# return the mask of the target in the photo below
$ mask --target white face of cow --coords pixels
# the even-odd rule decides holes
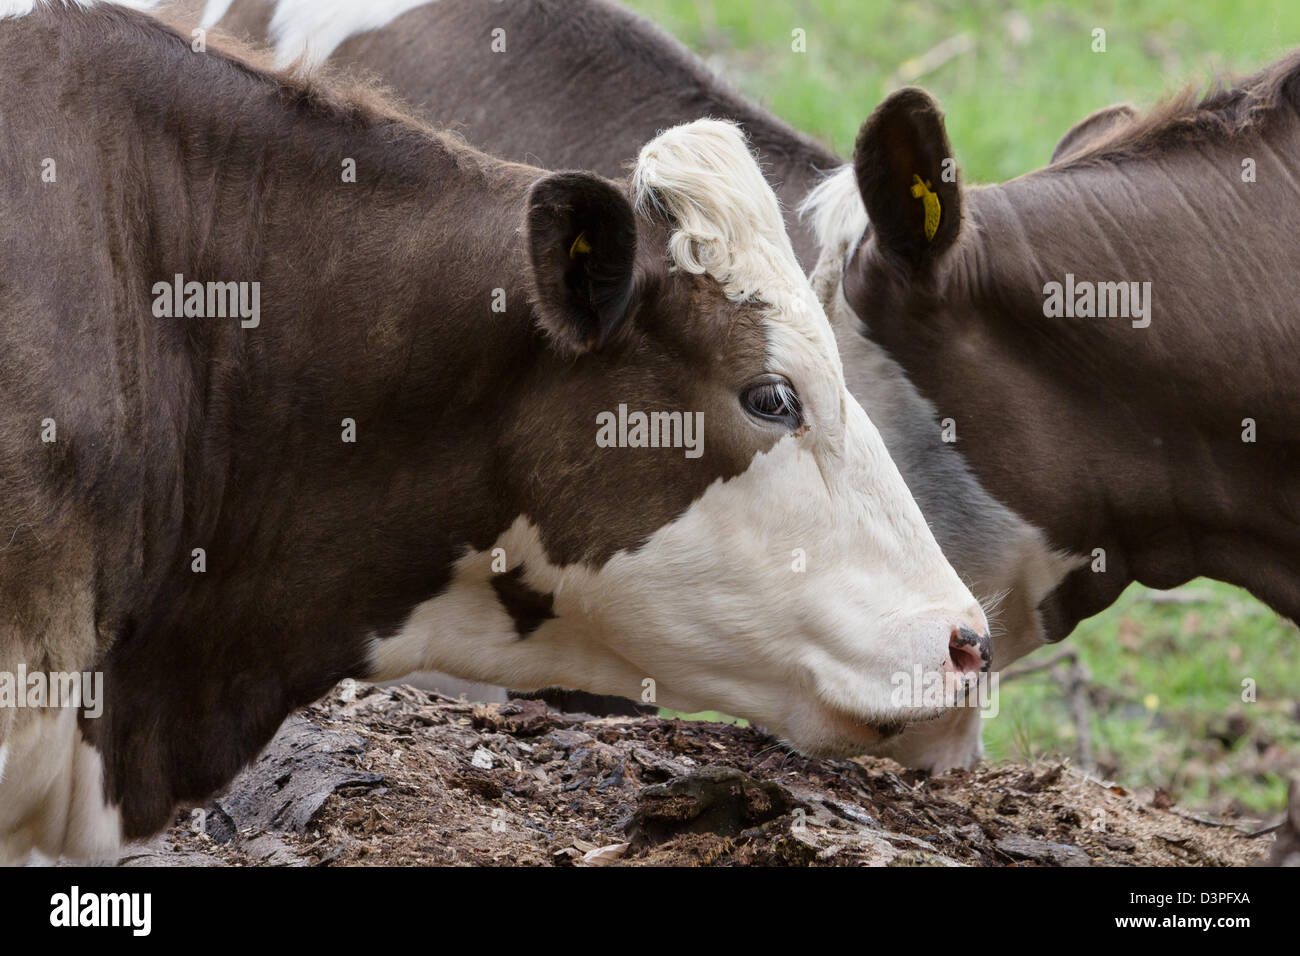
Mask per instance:
[[[630,697],[681,710],[715,709],[753,720],[807,752],[858,753],[907,721],[936,716],[937,709],[896,697],[900,679],[918,666],[956,686],[987,666],[987,623],[977,602],[944,558],[872,423],[847,390],[831,330],[785,234],[777,202],[734,125],[704,121],[668,131],[644,148],[631,186],[639,208],[670,220],[669,248],[675,277],[706,276],[753,315],[763,379],[702,414],[706,442],[729,442],[746,429],[763,437],[743,468],[713,481],[662,526],[600,560],[556,561],[550,528],[530,509],[488,549],[469,553],[458,562],[451,586],[414,611],[399,634],[371,645],[376,678],[390,678],[423,668],[519,688],[561,686]],[[609,448],[608,469],[638,468],[637,448]],[[744,335],[726,326],[722,338]],[[610,439],[623,431],[611,421]]]

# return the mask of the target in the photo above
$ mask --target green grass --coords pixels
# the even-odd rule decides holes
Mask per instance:
[[[628,3],[717,64],[735,85],[799,128],[819,138],[847,156],[860,125],[880,98],[899,86],[914,82],[929,89],[945,108],[954,151],[969,182],[1007,179],[1045,163],[1061,134],[1075,121],[1097,108],[1125,100],[1143,106],[1190,82],[1202,87],[1223,70],[1251,71],[1300,43],[1300,4],[1268,0],[1176,0],[1076,2],[977,0],[632,0]],[[964,34],[970,48],[920,76],[908,67],[929,50]],[[793,53],[790,38],[795,28],[805,30],[807,53]],[[1092,29],[1106,29],[1106,53],[1092,53]]]
[[[1251,73],[1300,43],[1300,4],[1266,0],[1105,0],[1094,2],[963,0],[628,0],[628,5],[651,18],[705,57],[740,90],[847,157],[859,126],[879,100],[896,87],[914,82],[932,91],[947,113],[948,132],[967,182],[1005,180],[1044,164],[1062,133],[1092,110],[1120,101],[1146,107],[1189,83],[1201,89],[1226,72]],[[1185,605],[1154,604],[1135,586],[1111,609],[1082,625],[1063,647],[1074,647],[1091,673],[1090,726],[1098,769],[1131,788],[1164,787],[1184,806],[1269,812],[1283,805],[1284,773],[1300,764],[1300,665],[1296,629],[1235,588],[1201,581],[1191,587],[1209,600]],[[1075,732],[1063,692],[1050,675],[1010,682],[1001,694],[1002,715],[986,723],[985,738],[990,759],[1023,759],[1075,752]],[[961,51],[921,73],[915,65],[943,43]],[[1257,702],[1241,701],[1243,678],[1257,681]],[[1106,53],[1092,53],[1093,28],[1106,29]],[[807,53],[792,52],[792,30],[805,30]]]
[[[1284,805],[1286,773],[1300,766],[1300,657],[1293,652],[1300,640],[1297,629],[1239,590],[1216,582],[1197,581],[1178,592],[1191,603],[1156,604],[1147,590],[1135,585],[1107,612],[1084,622],[1064,644],[1040,651],[1028,660],[1037,661],[1065,648],[1074,648],[1089,672],[1089,725],[1098,771],[1131,787],[1162,787],[1183,805],[1268,813]],[[1062,687],[1046,672],[1006,684],[1000,698],[1001,714],[985,722],[985,743],[990,758],[1026,760],[1045,756],[1077,753],[1075,729]],[[1243,681],[1253,681],[1255,701],[1243,700]]]
[[[665,708],[659,708],[659,716],[666,719],[678,719],[729,723],[742,727],[749,727],[749,722],[741,718],[735,718],[717,711],[706,711],[695,713],[686,713]]]

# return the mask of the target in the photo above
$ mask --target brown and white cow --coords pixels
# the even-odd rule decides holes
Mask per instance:
[[[736,126],[711,120],[671,129],[644,145],[629,182],[501,162],[403,116],[375,97],[268,71],[228,52],[195,52],[189,38],[122,6],[7,2],[0,10],[0,101],[7,106],[0,139],[0,675],[97,673],[104,695],[79,707],[0,706],[0,854],[103,855],[166,824],[176,804],[205,799],[256,753],[288,713],[347,676],[386,678],[426,666],[523,688],[558,684],[629,696],[653,680],[661,703],[685,709],[715,707],[752,718],[808,752],[849,753],[939,709],[897,702],[894,676],[920,665],[960,689],[987,661],[984,614],[941,553],[870,420],[847,390],[827,321],[793,254],[776,202]],[[623,421],[655,412],[659,443]]]
[[[828,178],[804,206],[825,253],[812,278],[832,318],[848,384],[878,427],[949,558],[978,594],[1004,593],[1004,633],[995,640],[995,667],[1004,665],[1105,607],[1133,581],[1169,588],[1201,574],[1243,586],[1283,615],[1300,616],[1300,510],[1292,477],[1300,455],[1290,366],[1298,346],[1285,211],[1294,205],[1294,171],[1282,158],[1295,154],[1297,61],[1292,59],[1198,105],[1185,97],[1143,119],[1127,106],[1101,110],[1066,133],[1047,168],[1002,185],[965,191],[947,175],[951,153],[936,105],[918,90],[892,96],[862,129],[855,164]],[[501,153],[616,168],[640,131],[706,114],[736,118],[758,146],[777,192],[792,207],[835,157],[719,84],[696,59],[643,20],[603,0],[446,0],[412,4],[382,29],[355,19],[323,43],[290,0],[259,16],[271,0],[235,0],[230,17],[267,30],[285,60],[303,54],[372,70],[441,122],[456,123],[476,142]],[[1151,282],[1152,315],[1102,319],[1043,314],[1051,287],[1070,288],[1071,277],[1118,294],[1118,285]],[[884,749],[910,762],[937,766],[960,756],[975,724],[969,710],[911,729]],[[996,551],[974,553],[966,530],[1008,520]],[[935,419],[950,419],[958,442],[940,445]],[[505,30],[507,52],[493,51],[492,29]],[[930,205],[936,212],[933,236],[925,236]]]
[[[801,262],[810,267],[817,261],[811,220],[798,217],[797,206],[843,160],[723,85],[694,55],[648,22],[607,0],[384,0],[356,3],[341,0],[183,0],[172,8],[180,23],[215,26],[275,47],[277,62],[335,65],[376,75],[434,122],[462,130],[472,142],[499,155],[558,168],[577,165],[617,177],[635,159],[639,145],[662,129],[706,115],[738,121],[761,156],[766,176],[784,202],[786,222]],[[993,497],[971,473],[957,446],[945,441],[936,408],[923,398],[889,356],[859,334],[857,320],[841,314],[836,331],[849,388],[870,415],[949,560],[976,594],[995,605],[996,663],[1001,667],[1041,645],[1044,631],[1039,608],[1076,561],[1050,548],[1043,534]],[[911,765],[937,769],[970,763],[980,752],[978,712],[966,706],[873,748]],[[818,281],[828,299],[838,288],[838,276],[822,272]],[[856,199],[846,206],[848,216],[859,216]]]

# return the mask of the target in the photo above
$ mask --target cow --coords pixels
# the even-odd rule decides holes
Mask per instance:
[[[205,800],[256,754],[288,714],[346,677],[386,679],[423,667],[526,689],[556,684],[627,696],[649,686],[671,708],[717,707],[753,719],[806,753],[850,753],[946,708],[896,697],[894,675],[923,667],[956,696],[988,665],[990,642],[983,610],[942,554],[871,421],[847,390],[829,326],[784,231],[777,201],[736,125],[711,119],[669,129],[645,143],[627,180],[531,167],[494,158],[413,118],[370,90],[274,71],[244,52],[202,43],[122,4],[8,1],[0,10],[0,102],[10,103],[0,134],[0,688],[12,693],[0,712],[0,856],[111,857],[118,844],[163,828],[178,805]],[[11,696],[85,673],[66,700]]]
[[[843,160],[728,88],[680,44],[634,13],[606,0],[434,0],[322,5],[291,0],[184,0],[169,11],[187,29],[215,27],[273,47],[276,62],[372,73],[434,123],[456,127],[478,146],[505,157],[560,168],[577,164],[616,177],[635,159],[637,145],[664,128],[709,115],[735,121],[745,129],[783,206],[786,224],[803,265],[817,264],[815,229],[827,215],[801,217],[797,209]],[[888,354],[860,334],[857,319],[836,312],[835,329],[849,387],[874,421],[945,554],[977,595],[994,608],[994,667],[1003,667],[1044,643],[1043,613],[1054,617],[1052,591],[1084,558],[1054,546],[1045,534],[990,494],[962,457],[965,443],[946,442],[937,409],[921,395]],[[979,713],[970,707],[953,709],[940,720],[919,724],[870,750],[932,771],[970,764],[981,754]],[[828,302],[838,287],[837,276],[823,270],[817,284]],[[855,198],[845,214],[855,217],[862,204]],[[572,697],[551,695],[547,699],[567,704]],[[585,695],[575,705],[595,710]]]
[[[1048,639],[1060,640],[1081,620],[1109,606],[1132,581],[1166,590],[1201,575],[1241,586],[1282,616],[1300,621],[1300,387],[1294,374],[1300,336],[1294,224],[1287,214],[1300,203],[1300,53],[1294,53],[1250,77],[1199,99],[1188,90],[1142,116],[1125,104],[1096,112],[1066,134],[1049,165],[1000,185],[964,188],[949,159],[952,155],[940,107],[927,92],[909,87],[886,98],[860,130],[853,163],[835,175],[812,201],[813,218],[825,214],[823,240],[829,270],[842,278],[838,302],[824,298],[840,325],[851,321],[892,356],[943,414],[955,418],[967,459],[989,489],[1050,535],[1054,545],[1090,558],[1067,576],[1044,607]]]

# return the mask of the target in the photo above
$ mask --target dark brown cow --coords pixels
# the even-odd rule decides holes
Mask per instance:
[[[172,10],[189,27],[199,20],[275,46],[277,60],[285,65],[300,58],[374,73],[435,122],[460,128],[476,144],[497,154],[558,167],[580,164],[617,176],[635,157],[639,144],[664,128],[705,115],[739,121],[762,157],[766,175],[784,202],[787,224],[804,264],[816,261],[811,229],[794,211],[826,170],[840,166],[838,157],[725,87],[694,56],[647,21],[606,0],[425,0],[379,0],[360,4],[290,0],[188,0]],[[859,335],[856,321],[844,321],[835,329],[850,389],[869,412],[947,556],[976,594],[997,604],[996,665],[1003,666],[1042,644],[1039,605],[1075,562],[1051,550],[1040,533],[992,497],[970,473],[955,445],[946,442],[939,417],[884,352]],[[880,749],[907,764],[935,768],[967,764],[979,754],[979,718],[973,708],[961,708],[937,722],[912,728]],[[827,275],[823,295],[834,295],[839,277]],[[854,198],[847,209],[852,216],[861,204]]]
[[[111,854],[120,836],[140,837],[166,824],[176,803],[205,799],[252,757],[288,712],[347,676],[390,678],[422,666],[526,688],[559,684],[628,695],[652,682],[668,707],[720,707],[762,722],[800,748],[845,753],[939,710],[894,700],[894,675],[919,665],[960,691],[988,654],[983,613],[942,556],[871,423],[846,390],[829,327],[783,231],[777,203],[735,126],[711,120],[669,130],[643,147],[629,183],[503,163],[397,113],[380,100],[269,72],[231,54],[193,51],[189,41],[140,12],[56,2],[0,5],[0,98],[0,161],[0,857]]]
[[[1001,185],[967,189],[942,175],[951,152],[937,104],[921,90],[902,90],[883,103],[862,129],[852,168],[826,189],[861,194],[866,213],[826,242],[850,255],[843,289],[873,340],[885,346],[942,412],[955,418],[968,459],[989,488],[1050,534],[1055,545],[1091,557],[1045,604],[1052,637],[1065,637],[1078,621],[1108,606],[1131,581],[1169,589],[1201,574],[1244,587],[1282,615],[1300,619],[1300,383],[1294,373],[1300,349],[1300,249],[1295,240],[1300,205],[1300,53],[1198,103],[1187,94],[1142,118],[1123,106],[1092,115],[1066,137],[1050,166]],[[937,226],[928,236],[924,204],[942,209]],[[918,179],[933,186],[933,198],[914,195]],[[828,197],[832,209],[852,200]]]

